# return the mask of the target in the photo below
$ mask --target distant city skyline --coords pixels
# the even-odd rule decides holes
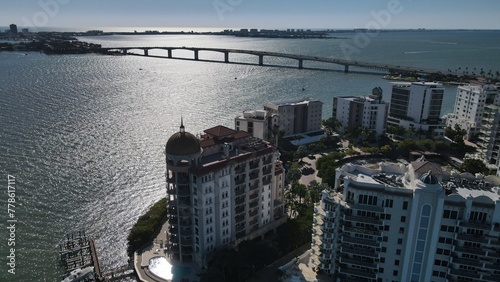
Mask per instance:
[[[58,27],[82,29],[89,28],[116,27],[174,27],[219,29],[232,28],[271,28],[275,29],[298,28],[329,28],[333,29],[364,28],[401,29],[416,28],[439,29],[500,29],[500,0],[471,1],[467,0],[443,1],[420,0],[346,1],[333,1],[321,0],[312,2],[300,0],[277,0],[273,1],[255,0],[212,0],[206,1],[196,0],[170,1],[152,0],[148,1],[126,0],[110,0],[106,1],[90,0],[85,1],[69,0],[47,0],[33,1],[3,0],[0,12],[0,26],[7,26],[13,23],[21,27],[37,28]]]

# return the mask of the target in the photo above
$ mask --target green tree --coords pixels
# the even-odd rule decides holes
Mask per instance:
[[[460,167],[461,172],[468,172],[473,174],[477,173],[481,173],[486,175],[490,172],[489,171],[487,167],[484,163],[484,162],[478,159],[465,159],[463,163]]]

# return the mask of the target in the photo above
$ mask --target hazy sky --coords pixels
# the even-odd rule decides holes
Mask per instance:
[[[218,29],[225,28],[361,28],[365,27],[406,28],[500,29],[500,0],[350,0],[175,0],[31,0],[2,0],[0,4],[0,27],[13,23],[21,26],[90,28],[101,27],[206,27]]]

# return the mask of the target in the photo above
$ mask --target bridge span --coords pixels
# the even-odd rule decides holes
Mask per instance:
[[[423,68],[419,68],[395,65],[375,63],[365,62],[353,60],[346,60],[324,57],[304,55],[273,52],[249,50],[217,48],[191,47],[181,46],[183,47],[113,47],[101,48],[101,51],[106,54],[109,54],[114,51],[122,54],[139,55],[141,54],[129,53],[130,50],[143,50],[143,56],[149,56],[149,50],[167,50],[167,56],[163,58],[182,59],[186,58],[174,57],[173,54],[173,50],[188,50],[193,51],[194,56],[193,60],[199,60],[199,51],[206,51],[219,52],[224,54],[224,63],[230,63],[229,56],[231,54],[237,54],[235,53],[254,55],[258,57],[258,65],[264,66],[264,57],[277,57],[297,60],[298,64],[297,67],[300,69],[304,68],[304,61],[310,61],[328,63],[343,66],[345,74],[349,72],[349,66],[375,70],[385,71],[389,73],[404,73],[427,74],[441,74],[441,70]],[[155,55],[154,57],[164,57]]]

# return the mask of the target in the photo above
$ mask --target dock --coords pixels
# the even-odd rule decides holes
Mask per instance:
[[[59,257],[60,263],[64,271],[64,277],[70,276],[71,271],[79,268],[82,269],[86,267],[93,267],[94,271],[94,274],[78,281],[91,282],[105,282],[133,275],[135,275],[133,264],[130,263],[126,265],[103,271],[100,266],[97,253],[93,239],[89,238],[85,233],[85,231],[77,231],[66,235],[65,240],[59,244]]]
[[[71,271],[79,268],[82,269],[88,267],[94,267],[94,274],[84,278],[82,281],[97,281],[95,282],[103,281],[102,276],[94,243],[94,241],[86,236],[85,231],[78,231],[76,232],[67,234],[65,240],[59,244],[59,259],[61,265],[64,270],[64,277],[70,276]]]

